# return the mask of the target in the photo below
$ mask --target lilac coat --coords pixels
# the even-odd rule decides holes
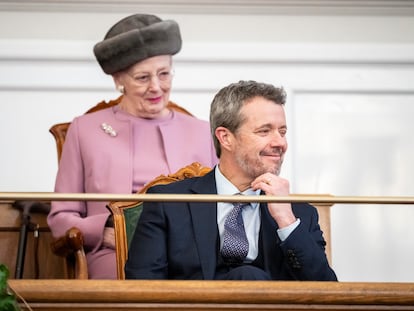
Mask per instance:
[[[55,187],[55,192],[66,193],[111,193],[128,194],[132,193],[133,175],[133,134],[132,125],[130,121],[118,117],[114,106],[97,112],[83,115],[74,119],[67,133],[58,170]],[[52,202],[52,207],[48,219],[48,223],[54,237],[62,236],[70,228],[74,226],[78,227],[84,235],[85,249],[88,261],[89,277],[105,279],[116,278],[115,250],[102,247],[103,232],[109,212],[105,206],[105,202],[63,202]],[[172,120],[159,126],[165,150],[169,172],[154,172],[154,176],[173,173],[182,167],[196,161],[208,167],[213,167],[217,162],[208,122],[174,111]],[[117,137],[112,137],[103,131],[101,127],[102,123],[108,123],[117,133]],[[151,161],[150,155],[146,161]]]

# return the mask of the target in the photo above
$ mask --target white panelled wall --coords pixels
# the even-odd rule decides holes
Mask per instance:
[[[172,13],[164,16],[176,19],[181,25],[184,42],[183,50],[175,58],[175,79],[171,99],[194,113],[197,117],[208,120],[210,102],[220,87],[241,79],[252,79],[284,86],[288,93],[287,111],[289,148],[282,175],[291,181],[292,192],[343,195],[414,195],[414,121],[414,15],[377,16],[341,15],[307,16],[283,15],[213,15]],[[0,13],[0,191],[53,191],[57,162],[55,142],[48,130],[54,123],[70,121],[99,101],[117,97],[111,78],[102,73],[92,54],[92,47],[115,21],[130,12],[63,12],[31,11],[13,7]],[[414,225],[414,205],[339,205],[332,208],[333,266],[341,281],[369,281],[414,282]]]

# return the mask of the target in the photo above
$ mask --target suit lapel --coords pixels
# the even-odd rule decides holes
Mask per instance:
[[[262,242],[258,249],[262,251],[263,265],[264,269],[272,274],[274,272],[272,267],[277,267],[274,262],[276,258],[280,257],[277,255],[278,245],[280,242],[277,232],[278,227],[276,223],[269,213],[266,203],[260,203],[261,215],[261,220],[260,237],[259,242]]]
[[[217,206],[216,202],[190,202],[189,204],[193,225],[193,229],[199,255],[204,278],[208,280],[214,278],[217,259],[216,260],[217,247],[216,249],[218,235],[217,220]],[[195,182],[192,189],[195,194],[217,194],[214,169],[213,170]]]

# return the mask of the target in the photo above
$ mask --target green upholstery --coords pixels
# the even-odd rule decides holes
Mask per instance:
[[[126,208],[123,209],[124,216],[125,220],[126,233],[128,249],[129,249],[130,243],[134,234],[139,218],[142,212],[143,207],[143,203],[141,202],[136,205],[132,207]]]

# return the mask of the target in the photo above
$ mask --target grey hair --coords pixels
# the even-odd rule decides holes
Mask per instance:
[[[211,132],[217,156],[220,158],[221,152],[221,148],[220,143],[215,135],[215,130],[219,127],[224,127],[233,133],[237,131],[244,121],[244,117],[240,113],[242,107],[252,99],[256,97],[262,97],[275,103],[281,105],[285,105],[286,99],[286,93],[283,87],[278,88],[270,84],[256,82],[256,81],[248,80],[250,81],[240,81],[236,83],[233,83],[219,90],[212,102],[210,108],[210,122]]]

